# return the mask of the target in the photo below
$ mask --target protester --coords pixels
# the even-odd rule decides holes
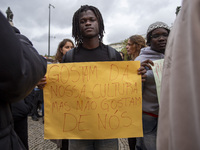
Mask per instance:
[[[78,46],[72,51],[74,51],[73,58],[72,62],[81,62],[108,61],[110,60],[108,52],[108,46],[104,45],[102,42],[103,35],[104,31],[104,25],[102,16],[98,9],[92,6],[84,5],[75,12],[73,18],[73,26],[72,33]],[[70,139],[69,142],[69,149],[72,150],[97,150],[95,149],[104,150],[117,150],[118,148],[118,140],[116,139],[94,140],[74,140]],[[116,61],[118,61],[122,60],[121,56],[115,49],[114,52],[116,56]],[[67,58],[67,56],[70,51],[69,50],[64,57],[63,62],[70,62]]]
[[[31,111],[31,110],[33,106],[34,94],[34,90],[32,90],[32,92],[26,97],[24,99],[17,102],[11,104],[12,116],[13,116],[14,124],[14,129],[17,134],[27,150],[29,149],[28,142],[28,116]]]
[[[74,48],[74,44],[72,40],[68,39],[63,39],[59,44],[57,50],[55,60],[55,62],[61,63],[63,57],[66,53],[67,52],[71,49]],[[50,140],[53,142],[57,144],[57,148],[60,148],[62,150],[68,150],[68,140],[66,139],[62,139],[64,140]]]
[[[15,132],[13,128],[13,120],[11,111],[10,107],[10,103],[16,102],[23,99],[30,93],[38,82],[44,75],[46,72],[46,60],[41,56],[38,53],[33,47],[31,42],[24,36],[19,33],[14,33],[10,25],[1,12],[0,15],[0,47],[1,51],[0,60],[1,61],[0,66],[0,93],[1,97],[0,108],[0,147],[6,150],[27,150]]]
[[[34,92],[33,103],[32,101],[33,105],[31,112],[31,116],[33,121],[38,121],[40,116],[41,117],[43,116],[41,115],[40,115],[38,111],[39,109],[42,110],[41,106],[43,102],[43,90],[41,90],[36,87],[34,88]]]
[[[73,19],[73,25],[72,34],[75,39],[76,45],[78,46],[73,49],[69,51],[65,54],[63,58],[63,62],[85,62],[106,61],[122,61],[121,55],[114,49],[108,46],[103,44],[102,41],[104,34],[104,26],[103,19],[101,14],[97,8],[93,6],[84,5],[79,8],[74,14]],[[72,150],[107,150],[117,150],[118,148],[118,139],[112,139],[90,140],[78,140],[70,139],[69,142],[69,149]],[[143,74],[147,71],[143,67],[139,68],[141,69],[139,74]]]
[[[154,76],[152,70],[148,69],[146,75],[147,75],[146,82],[143,82],[142,89],[142,106],[143,112],[142,116],[143,122],[143,131],[144,137],[140,138],[136,138],[136,149],[139,150],[156,150],[156,141],[157,129],[158,115],[159,107],[157,94],[155,81]],[[166,48],[167,40],[170,30],[170,29],[167,24],[166,24],[162,22],[156,22],[152,24],[148,27],[147,34],[147,44],[149,47],[142,48],[140,54],[135,60],[143,61],[148,59],[153,60],[151,61],[158,60],[164,58],[165,48]]]
[[[55,61],[61,63],[63,57],[66,53],[67,52],[71,49],[74,48],[74,42],[73,44],[72,40],[68,39],[63,39],[59,44],[57,50],[55,58]]]
[[[134,35],[130,37],[129,37],[126,48],[127,49],[127,53],[130,57],[132,61],[133,60],[139,55],[142,48],[146,47],[145,40],[141,35]]]
[[[141,48],[142,48],[146,47],[145,40],[141,35],[132,35],[132,36],[128,38],[127,44],[126,47],[127,53],[129,57],[130,60],[134,61],[134,60],[140,53]],[[135,150],[136,140],[136,138],[128,138],[129,148],[131,150]]]
[[[45,76],[38,82],[37,87],[37,89],[41,90],[39,92],[39,99],[41,100],[41,104],[42,116],[42,121],[44,125],[44,102],[43,89],[46,83],[47,83],[46,80],[46,76]],[[48,60],[47,63],[48,65]]]
[[[199,129],[200,125],[200,79],[199,81],[200,73],[199,65],[200,63],[200,49],[199,51],[200,43],[200,0],[183,0],[182,4],[181,9],[176,19],[169,37],[165,55],[162,80],[161,85],[160,105],[158,126],[157,147],[158,150],[200,150],[200,133]]]

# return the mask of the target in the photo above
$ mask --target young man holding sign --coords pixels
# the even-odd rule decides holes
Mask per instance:
[[[78,46],[73,50],[71,52],[73,51],[73,62],[84,62],[105,61],[110,61],[109,55],[108,52],[108,46],[104,45],[102,42],[102,40],[104,32],[104,25],[102,16],[98,9],[92,6],[84,5],[86,6],[81,6],[81,8],[76,11],[73,17],[73,36],[75,39],[76,43]],[[78,150],[76,149],[87,150],[99,149],[106,150],[117,150],[118,148],[118,140],[116,139],[107,139],[105,140],[69,140],[69,149],[72,150]],[[116,51],[115,50],[116,60],[114,61],[120,61],[122,60],[120,54]],[[67,62],[71,61],[67,58],[68,53],[63,57],[63,62]]]
[[[122,61],[122,59],[120,55],[117,51],[102,43],[102,40],[104,32],[104,25],[102,16],[98,9],[92,6],[84,5],[85,6],[81,6],[81,8],[76,11],[73,17],[73,36],[77,45],[77,47],[70,51],[66,53],[66,54],[63,58],[63,63],[70,62],[85,62],[108,61]],[[73,140],[69,140],[69,149],[72,150],[96,150],[94,149],[103,150],[117,150],[118,148],[118,140],[116,139],[91,140],[75,140],[71,139]],[[144,74],[146,71],[143,66],[142,68],[141,66],[139,74]]]

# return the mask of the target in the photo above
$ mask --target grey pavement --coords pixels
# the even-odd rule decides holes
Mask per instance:
[[[31,117],[28,117],[28,126],[29,146],[29,150],[59,150],[55,144],[49,140],[45,140],[44,137],[44,126],[42,122],[42,118],[39,118],[39,121],[33,121]],[[119,141],[119,150],[129,150],[128,143],[127,139],[118,139]]]
[[[59,150],[56,145],[57,144],[55,144],[49,140],[44,140],[44,126],[42,122],[42,118],[38,118],[40,119],[37,121],[33,121],[31,117],[28,117],[28,134],[29,150]]]

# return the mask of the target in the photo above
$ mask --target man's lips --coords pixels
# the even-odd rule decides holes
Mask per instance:
[[[94,29],[92,28],[85,28],[85,31],[92,31]]]
[[[165,47],[166,45],[166,43],[159,43],[160,48],[161,47]]]

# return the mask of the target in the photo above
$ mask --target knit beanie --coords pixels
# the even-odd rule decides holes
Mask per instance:
[[[169,32],[170,32],[170,28],[169,27],[166,23],[160,22],[156,22],[152,24],[148,27],[146,38],[147,40],[147,45],[149,45],[150,39],[150,35],[149,34],[154,30],[158,28],[163,28],[167,30]]]

